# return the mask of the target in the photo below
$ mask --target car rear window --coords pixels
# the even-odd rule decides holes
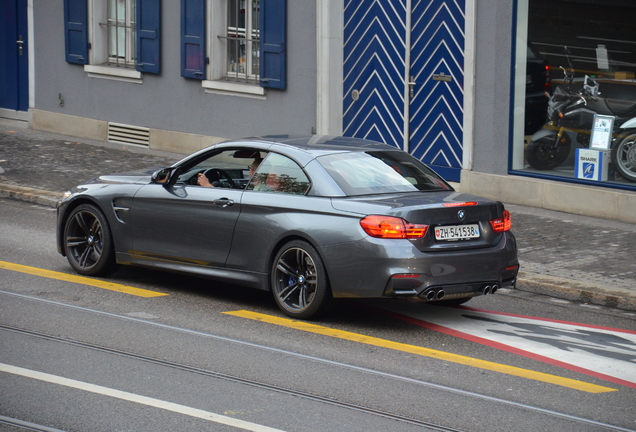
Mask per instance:
[[[407,153],[399,151],[371,151],[369,152],[349,152],[322,156],[317,158],[319,162],[330,174],[347,195],[352,196],[384,193],[409,192],[432,190],[453,190],[450,186],[434,172],[423,163]]]

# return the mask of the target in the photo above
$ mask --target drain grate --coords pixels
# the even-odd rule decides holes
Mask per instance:
[[[149,128],[146,128],[129,125],[108,122],[108,142],[138,145],[145,146],[149,146],[150,135]]]

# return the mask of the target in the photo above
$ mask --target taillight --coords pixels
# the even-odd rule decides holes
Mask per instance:
[[[550,66],[548,65],[545,66],[546,74],[546,79],[544,87],[545,92],[548,92],[549,95],[549,93],[551,82]]]
[[[494,232],[498,233],[508,231],[511,229],[512,224],[510,212],[504,209],[502,217],[494,220],[489,221],[492,227]]]
[[[447,207],[451,207],[470,206],[474,206],[478,204],[477,202],[458,202],[456,203],[443,203],[442,206]]]
[[[388,216],[372,215],[364,218],[360,221],[360,225],[367,234],[373,237],[389,239],[415,239],[424,237],[428,229],[428,225],[412,224],[401,218]]]

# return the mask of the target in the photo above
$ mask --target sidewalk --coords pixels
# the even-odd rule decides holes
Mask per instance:
[[[522,206],[506,205],[512,214],[514,232],[518,241],[521,270],[517,286],[517,290],[547,295],[558,298],[636,311],[636,260],[633,254],[636,250],[636,225]],[[100,142],[30,130],[13,128],[0,122],[0,198],[12,198],[54,208],[63,192],[82,182],[98,175],[132,170],[141,168],[168,166],[186,155],[155,151],[144,148]]]

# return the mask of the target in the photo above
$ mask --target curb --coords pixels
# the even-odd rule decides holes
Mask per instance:
[[[531,274],[521,272],[516,284],[516,290],[526,292],[544,295],[561,299],[568,300],[631,311],[636,311],[636,297],[631,289],[615,287],[588,282],[584,283],[574,280],[538,274]]]
[[[62,199],[63,193],[59,192],[53,192],[45,190],[8,184],[4,184],[0,183],[0,198],[8,198],[33,203],[44,206],[55,208],[57,207],[57,202]]]

